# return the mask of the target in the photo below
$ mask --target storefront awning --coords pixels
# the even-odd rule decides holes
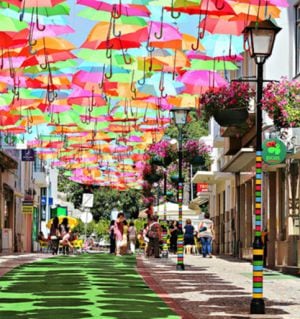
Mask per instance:
[[[210,171],[197,171],[192,180],[193,183],[206,183],[211,184],[209,185],[215,184],[224,179],[226,179],[231,178],[231,174],[226,173],[222,172]]]
[[[224,165],[221,169],[222,172],[229,172],[233,173],[238,172],[245,172],[250,171],[250,168],[255,165],[255,152],[254,148],[241,148],[239,152],[235,155],[232,158],[229,162]]]

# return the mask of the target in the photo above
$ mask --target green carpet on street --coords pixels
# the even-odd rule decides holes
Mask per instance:
[[[34,263],[21,266],[13,270],[0,279],[0,318],[7,319],[95,319],[105,318],[144,319],[179,319],[155,293],[147,287],[142,278],[136,271],[136,261],[134,256],[125,256],[119,257],[103,254],[84,254],[73,256],[61,256],[42,260]]]

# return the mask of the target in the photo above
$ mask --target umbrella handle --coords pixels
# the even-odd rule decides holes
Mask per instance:
[[[46,27],[45,25],[40,25],[39,23],[38,8],[37,6],[36,9],[36,27],[38,31],[43,31],[47,28]]]
[[[220,6],[219,4],[219,0],[217,0],[215,4],[215,5],[217,9],[217,10],[221,10],[224,9],[225,5],[225,1],[224,0],[220,0],[222,1]]]
[[[115,24],[116,18],[113,18],[112,32],[114,37],[119,37],[123,34],[122,33],[119,29],[118,33],[116,33],[116,22]]]
[[[134,85],[134,76],[135,72],[133,69],[132,74],[132,79],[130,89],[133,94],[134,94],[133,99],[136,99],[137,94],[137,90]]]
[[[105,72],[104,75],[106,79],[111,79],[113,75],[112,68],[112,56],[110,53],[110,60],[109,73]]]
[[[146,49],[148,52],[152,52],[154,51],[154,47],[151,47],[150,44],[150,39],[152,27],[152,22],[151,20],[150,24],[148,36],[146,47]]]
[[[171,7],[171,17],[174,19],[178,19],[181,15],[180,11],[179,13],[178,11],[176,16],[175,14],[174,7],[174,0],[172,0]]]
[[[101,90],[104,86],[104,82],[105,74],[105,65],[104,63],[102,70],[102,78],[100,83],[98,83],[98,86]]]
[[[132,60],[130,56],[129,55],[129,60],[127,60],[126,52],[125,51],[123,47],[121,39],[119,37],[120,45],[121,49],[123,58],[125,64],[128,65],[132,63]]]
[[[163,35],[163,23],[164,11],[164,7],[162,7],[160,22],[160,28],[159,35],[156,31],[154,34],[154,35],[156,39],[162,39]]]
[[[146,76],[146,59],[144,56],[143,74],[143,79],[141,80],[136,81],[139,83],[137,84],[143,85],[145,84]]]
[[[111,16],[115,19],[119,19],[121,17],[122,13],[122,2],[123,1],[119,0],[119,9],[117,13],[117,6],[118,5],[114,4],[112,9]]]

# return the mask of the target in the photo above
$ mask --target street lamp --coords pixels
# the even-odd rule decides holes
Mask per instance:
[[[182,108],[174,108],[171,110],[173,117],[173,119],[177,127],[179,132],[178,139],[178,163],[179,169],[178,167],[179,172],[178,189],[178,225],[179,231],[178,229],[177,246],[177,263],[176,270],[185,270],[184,263],[184,254],[183,249],[184,245],[183,241],[182,220],[182,213],[183,193],[183,189],[182,166],[182,130],[184,126],[187,122],[188,114],[191,110],[191,108],[186,108],[180,107]]]
[[[249,50],[250,56],[254,59],[257,66],[257,81],[256,122],[256,167],[255,190],[255,238],[253,244],[253,292],[250,310],[251,314],[265,314],[265,308],[263,296],[263,254],[262,231],[262,222],[261,218],[262,214],[262,113],[261,104],[263,89],[263,65],[267,58],[271,56],[276,35],[281,29],[270,20],[266,20],[259,22],[253,22],[247,27],[243,31],[246,43],[249,45]]]

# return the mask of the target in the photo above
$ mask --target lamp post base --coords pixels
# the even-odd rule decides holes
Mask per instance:
[[[185,268],[184,264],[177,264],[176,266],[176,270],[179,271],[184,271],[185,269]]]
[[[259,299],[253,298],[251,302],[250,310],[250,314],[265,314],[265,308],[264,299]]]

